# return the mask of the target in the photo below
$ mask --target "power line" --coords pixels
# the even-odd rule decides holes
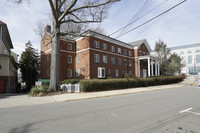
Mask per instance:
[[[132,22],[133,21],[144,11],[147,7],[151,4],[152,0],[151,1],[147,0],[142,6],[138,12],[134,15],[128,24],[124,27],[123,27],[121,31],[117,37],[121,35],[123,32]]]
[[[188,0],[185,0],[181,2],[167,10],[160,14],[147,21],[132,29],[126,32],[119,36],[120,37],[138,28],[146,24],[159,17],[173,9],[187,1]]]
[[[162,5],[168,1],[169,0],[167,0],[163,2],[148,12],[142,16],[137,19],[133,21],[128,25],[130,25],[135,22],[139,20],[145,16],[153,11],[158,8]],[[125,26],[121,28],[114,32],[109,35],[110,36],[115,34],[120,31],[125,27],[127,26]]]

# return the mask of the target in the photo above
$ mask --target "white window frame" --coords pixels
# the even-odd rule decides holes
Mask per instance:
[[[107,44],[105,43],[101,44],[103,45],[103,50],[107,50]]]
[[[100,61],[100,55],[98,54],[94,54],[94,62],[99,63]]]
[[[115,62],[115,57],[111,57],[111,64],[113,64],[114,66]]]
[[[129,51],[129,56],[132,56],[132,51]]]
[[[67,74],[69,78],[72,77],[72,69],[68,69],[67,72]]]
[[[119,72],[116,68],[115,73],[115,77],[119,77]]]
[[[78,44],[77,43],[77,48],[75,49],[79,50],[80,49],[80,45]]]
[[[80,77],[81,73],[81,69],[78,69],[76,73],[76,77]]]
[[[67,59],[68,61],[67,60],[68,64],[72,64],[72,56],[70,55],[69,54]]]
[[[78,54],[76,58],[77,65],[78,64],[80,63],[80,59]]]
[[[105,55],[103,55],[103,63],[107,64],[108,63],[107,56]]]
[[[111,51],[114,52],[115,52],[115,46],[111,45]]]
[[[99,41],[94,41],[94,47],[96,48],[100,48]]]
[[[72,44],[68,43],[68,50],[72,50]]]
[[[122,65],[121,58],[118,58],[118,65],[122,66],[120,65]]]
[[[121,48],[118,48],[118,54],[121,54]]]
[[[104,67],[98,67],[98,78],[105,78],[106,77],[106,72]],[[104,73],[103,73],[104,70]],[[104,74],[104,75],[103,75]]]

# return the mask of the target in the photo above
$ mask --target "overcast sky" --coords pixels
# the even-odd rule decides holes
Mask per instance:
[[[142,39],[147,39],[152,49],[154,49],[155,43],[157,41],[160,39],[164,41],[167,45],[169,47],[191,44],[200,43],[200,0],[187,0],[187,1],[164,15],[153,21],[129,33],[117,38],[118,39],[125,42],[129,42],[136,41]],[[0,20],[6,23],[8,27],[10,34],[14,47],[13,51],[20,55],[23,50],[24,52],[25,43],[29,40],[31,41],[34,47],[40,50],[40,43],[35,34],[33,30],[37,21],[42,18],[46,18],[50,11],[48,0],[29,0],[32,2],[29,4],[25,3],[18,5],[11,3],[6,0],[1,0],[0,9]],[[100,25],[105,31],[109,35],[114,32],[126,25],[127,25],[134,16],[140,9],[147,0],[122,0],[110,8],[108,18],[103,21]],[[180,2],[182,0],[148,0],[153,2],[137,17],[140,17],[144,15],[148,12],[162,3],[165,2],[165,3],[155,10],[151,12],[144,17],[135,22],[124,30],[123,30],[122,34],[136,27],[141,24],[165,11]],[[118,33],[110,37],[116,37],[120,34]]]

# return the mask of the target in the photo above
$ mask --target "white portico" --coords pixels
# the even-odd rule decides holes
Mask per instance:
[[[159,59],[155,57],[149,55],[145,55],[143,56],[139,56],[138,59],[138,71],[139,77],[144,77],[142,78],[153,76],[160,76],[160,66]]]

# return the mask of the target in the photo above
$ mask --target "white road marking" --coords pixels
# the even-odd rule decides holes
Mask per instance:
[[[192,110],[192,108],[188,108],[188,109],[183,110],[178,113],[180,113],[189,112],[187,111]]]
[[[191,109],[192,111],[192,108],[188,108],[188,109],[183,110],[178,113],[184,113],[185,112],[193,114],[198,115],[200,116],[200,113],[198,113],[190,111]]]

